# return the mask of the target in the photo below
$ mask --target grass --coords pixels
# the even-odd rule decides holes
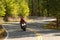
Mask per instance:
[[[6,30],[2,27],[2,22],[0,22],[0,40],[4,39],[7,35],[7,34]]]
[[[4,29],[0,29],[0,39],[1,39],[5,38],[7,34],[5,30]]]

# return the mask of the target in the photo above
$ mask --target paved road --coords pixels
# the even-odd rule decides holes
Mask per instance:
[[[37,21],[37,20],[33,20],[33,21],[31,21],[31,22],[27,23],[27,31],[25,32],[21,30],[20,26],[19,26],[19,22],[14,22],[14,23],[7,23],[7,24],[3,24],[3,27],[7,30],[8,33],[8,36],[6,40],[17,40],[18,39],[18,40],[48,40],[50,38],[50,40],[53,38],[55,39],[55,36],[60,36],[60,31],[57,30],[49,30],[49,29],[44,29],[42,27],[44,24],[48,24],[49,23],[48,21],[42,21],[42,20],[39,20]],[[56,38],[59,38],[59,37],[56,37]],[[50,37],[48,38],[48,37]],[[45,38],[47,38],[45,39]],[[48,37],[47,36],[48,36]],[[52,37],[53,36],[53,37]],[[52,37],[52,38],[51,37]]]

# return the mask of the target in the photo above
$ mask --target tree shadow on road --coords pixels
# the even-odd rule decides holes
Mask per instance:
[[[26,32],[19,30],[17,30],[13,32],[8,33],[10,34],[9,37],[10,38],[19,38],[30,37],[34,37],[35,36],[33,32]]]
[[[19,25],[19,23],[12,23],[9,25],[5,25],[5,27],[9,33],[8,37],[9,36],[8,38],[18,38],[31,37],[35,37],[36,36],[34,32],[29,30],[25,31],[27,32],[22,31]],[[35,29],[36,32],[40,34],[45,34],[45,35],[53,33],[60,33],[60,31],[58,30],[56,30],[44,29],[41,27],[45,24],[43,23],[27,23],[27,28]],[[54,36],[60,36],[60,34],[54,34]],[[36,31],[37,30],[39,31]]]
[[[45,23],[40,23],[34,22],[36,23],[30,23],[29,25],[35,26],[33,27],[28,27],[30,28],[40,30],[36,32],[39,33],[43,35],[44,33],[44,35],[53,34],[52,36],[60,36],[60,30],[50,29],[44,29],[43,26]],[[57,33],[58,33],[58,34],[57,35]]]
[[[34,32],[28,30],[26,31],[22,31],[20,27],[19,23],[10,23],[12,24],[7,25],[9,24],[5,25],[4,26],[8,32],[9,36],[8,34],[8,38],[19,38],[30,37],[34,37],[35,36]]]

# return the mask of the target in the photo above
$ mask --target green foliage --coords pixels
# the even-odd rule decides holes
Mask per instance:
[[[1,0],[0,3],[0,17],[4,16],[5,14],[5,9],[3,4]]]
[[[54,1],[50,0],[49,0],[50,10],[49,10],[51,15],[56,17],[60,17],[60,1],[58,0],[52,0]]]
[[[60,17],[60,0],[29,0],[29,4],[30,12],[32,15],[37,15],[37,16],[39,15],[42,16],[40,15],[45,16],[49,16]]]
[[[29,14],[29,10],[27,2],[23,0],[5,0],[5,4],[6,8],[5,6],[6,12],[9,16],[16,17],[19,15],[22,16],[28,16]]]
[[[25,17],[29,15],[29,11],[28,4],[27,5],[26,1],[23,0],[20,4],[19,2],[19,15]]]
[[[49,14],[51,16],[57,17],[60,18],[60,0],[0,0],[0,18],[2,16],[6,16],[4,15],[8,16],[17,17],[18,15],[21,16],[25,17],[29,15],[30,12],[32,16],[33,15],[42,16],[47,16]]]
[[[7,13],[10,13],[11,16],[16,17],[18,16],[18,4],[17,6],[14,2],[13,4],[10,4],[9,7],[10,11]]]
[[[0,0],[0,17],[3,16],[7,17],[5,16],[10,17],[17,17],[18,15],[23,16],[25,17],[29,15],[29,9],[28,4],[28,0]]]
[[[5,0],[5,4],[6,14],[8,14],[8,16],[16,17],[18,14],[18,6],[15,2],[15,0]]]

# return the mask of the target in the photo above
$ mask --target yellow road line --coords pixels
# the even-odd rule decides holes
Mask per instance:
[[[37,38],[37,40],[42,40],[42,37],[38,32],[33,29],[29,28],[26,28],[29,30],[35,33],[35,34]]]

